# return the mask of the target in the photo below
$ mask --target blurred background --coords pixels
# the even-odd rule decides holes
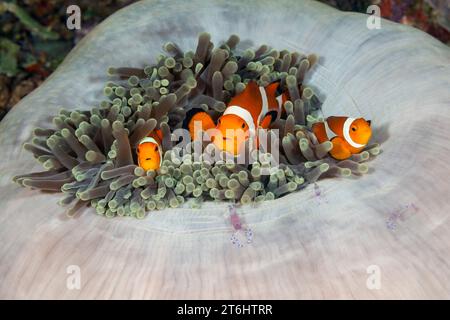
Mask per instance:
[[[94,27],[104,19],[121,8],[134,2],[133,0],[14,0],[0,0],[0,120],[22,98],[42,83],[55,69],[73,47]],[[376,4],[380,6],[382,17],[397,22],[419,28],[446,44],[450,46],[450,0],[319,0],[340,10],[366,13],[367,7],[372,4]],[[81,30],[69,30],[66,26],[67,13],[67,6],[77,4],[81,10]]]

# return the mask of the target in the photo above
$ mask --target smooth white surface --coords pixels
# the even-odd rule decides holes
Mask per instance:
[[[449,198],[450,150],[450,49],[420,31],[382,20],[382,30],[367,30],[365,15],[341,13],[323,5],[307,1],[193,1],[143,1],[116,13],[93,31],[77,46],[53,75],[39,88],[19,103],[0,124],[0,298],[288,298],[450,298],[450,202]],[[255,208],[248,207],[240,211],[254,231],[254,243],[240,250],[230,244],[231,228],[225,216],[226,206],[206,202],[200,210],[183,209],[159,211],[142,220],[116,218],[111,220],[95,215],[89,208],[75,220],[64,219],[64,210],[56,204],[61,196],[23,189],[10,182],[13,175],[42,169],[20,146],[31,137],[31,128],[52,126],[48,121],[60,108],[90,108],[100,101],[107,66],[141,66],[154,60],[164,42],[173,40],[184,49],[194,49],[197,33],[209,31],[215,44],[235,32],[247,46],[266,43],[278,49],[287,49],[320,54],[321,60],[307,80],[325,100],[323,107],[325,115],[363,116],[371,120],[375,129],[373,142],[382,142],[383,153],[370,163],[371,171],[361,178],[320,180],[321,198],[315,197],[313,187]],[[370,290],[366,287],[367,267],[377,264],[381,271],[381,290]],[[81,267],[81,290],[67,290],[67,268],[70,264]],[[397,210],[412,203],[418,208],[405,210],[394,231],[386,226]]]

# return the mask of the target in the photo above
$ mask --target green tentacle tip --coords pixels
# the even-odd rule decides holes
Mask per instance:
[[[306,151],[309,147],[309,143],[308,139],[304,138],[301,138],[299,141],[299,146],[301,150],[302,151]]]
[[[108,76],[112,76],[116,75],[117,71],[117,69],[113,67],[108,67],[107,70],[107,74]]]
[[[203,68],[203,64],[201,63],[197,63],[195,67],[195,72],[196,74],[200,72]]]
[[[256,178],[260,176],[261,174],[261,169],[258,167],[253,167],[251,170],[251,175]]]
[[[86,152],[85,156],[86,160],[90,162],[95,161],[97,155],[95,151],[90,150]]]
[[[297,81],[295,77],[296,76],[290,75],[289,74],[286,78],[286,82],[289,88],[290,87],[295,87],[297,85]]]
[[[192,193],[194,197],[198,198],[199,197],[200,197],[203,192],[203,191],[200,187],[196,187],[193,191]]]
[[[164,182],[166,186],[166,187],[171,188],[173,188],[175,185],[175,180],[171,178],[167,178],[167,180],[166,178]]]
[[[172,68],[174,67],[176,62],[174,58],[170,57],[168,57],[165,61],[164,63],[167,68]]]
[[[298,185],[300,185],[304,183],[305,182],[305,178],[297,176],[294,177],[294,182]]]
[[[197,80],[194,78],[189,78],[186,80],[186,84],[189,89],[192,89],[196,87],[197,85]]]
[[[322,171],[322,173],[328,171],[330,167],[331,166],[327,163],[323,163],[319,165],[319,169],[321,173]]]
[[[160,85],[161,83],[161,86],[165,87],[169,86],[170,81],[166,79],[162,79]]]
[[[145,218],[146,214],[145,209],[141,207],[141,208],[138,209],[135,214],[136,214],[136,218],[141,219]]]
[[[365,161],[369,159],[370,157],[370,153],[368,151],[364,151],[359,154],[360,158],[361,161]]]
[[[104,207],[98,206],[94,209],[96,209],[96,213],[100,215],[103,215],[105,212],[106,211]]]
[[[351,176],[352,173],[350,169],[348,168],[340,168],[339,172],[342,177],[347,177]]]
[[[316,162],[312,161],[308,161],[304,163],[305,168],[308,168],[306,169],[312,168],[316,166]]]
[[[105,96],[109,96],[113,94],[113,89],[110,87],[106,87],[103,89],[103,93]]]
[[[43,167],[47,170],[53,169],[55,166],[55,164],[53,160],[51,159],[46,160],[43,164]]]
[[[376,155],[380,154],[381,150],[379,147],[375,147],[367,151],[372,155]]]
[[[156,209],[157,205],[157,203],[156,202],[152,200],[153,201],[148,201],[146,206],[147,210],[152,211]]]
[[[295,191],[297,187],[297,183],[296,183],[292,181],[293,182],[288,182],[288,188],[289,192],[291,192]]]
[[[365,164],[358,164],[357,168],[359,173],[362,173],[363,174],[368,172],[369,171],[369,167]]]
[[[156,208],[157,210],[161,210],[165,209],[166,205],[166,203],[164,201],[160,200],[158,200],[156,204]]]
[[[138,77],[133,75],[134,76],[129,77],[128,82],[129,85],[132,86],[137,86],[139,82],[139,78]]]
[[[323,142],[321,145],[323,146],[324,150],[328,151],[327,152],[331,151],[333,147],[333,143],[330,141],[325,141],[327,142]]]
[[[134,173],[135,175],[140,177],[145,175],[145,170],[142,168],[137,166],[134,170]],[[144,180],[145,182],[145,179]]]
[[[313,90],[311,88],[307,87],[303,89],[303,93],[302,97],[304,97],[306,99],[311,99],[314,94]]]
[[[309,123],[313,124],[319,121],[317,118],[312,115],[308,114],[306,117],[306,121]]]
[[[126,93],[126,89],[123,87],[120,86],[115,88],[114,93],[119,97],[124,97]]]
[[[117,208],[119,203],[118,202],[118,201],[114,199],[108,202],[108,206],[112,209],[116,209]]]
[[[224,193],[226,198],[229,199],[234,199],[235,197],[235,192],[233,190],[229,190],[229,189],[224,192],[226,193]]]
[[[171,208],[175,208],[179,207],[180,204],[177,198],[175,197],[173,197],[173,198],[169,200],[169,205]]]
[[[244,205],[251,203],[252,199],[249,195],[245,195],[245,193],[241,198],[241,203]]]
[[[124,127],[122,123],[123,122],[118,121],[114,121],[112,125],[113,130],[116,131],[120,131],[124,129]]]
[[[109,209],[107,209],[105,213],[105,216],[109,218],[113,218],[115,215],[115,213]]]

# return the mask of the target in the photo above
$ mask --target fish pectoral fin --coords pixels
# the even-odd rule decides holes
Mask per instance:
[[[333,145],[333,149],[329,152],[331,156],[337,160],[344,160],[348,158],[352,155],[350,151],[345,145],[345,141],[343,138],[339,137],[334,137],[331,141]]]

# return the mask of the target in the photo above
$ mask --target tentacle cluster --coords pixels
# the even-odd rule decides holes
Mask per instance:
[[[275,199],[300,189],[322,177],[329,176],[347,176],[368,172],[368,167],[364,162],[380,152],[379,145],[374,145],[348,160],[337,162],[328,156],[332,143],[314,144],[310,129],[313,122],[320,121],[319,112],[321,104],[311,87],[302,86],[305,75],[317,60],[317,56],[283,50],[279,51],[262,44],[257,50],[238,50],[239,39],[235,34],[215,49],[208,33],[201,33],[195,51],[184,52],[175,43],[166,43],[163,47],[167,54],[158,56],[156,63],[142,69],[130,68],[108,68],[112,80],[106,83],[103,91],[106,98],[98,106],[86,111],[61,110],[53,119],[53,129],[36,128],[31,142],[23,144],[44,167],[45,171],[18,176],[13,179],[22,186],[66,194],[59,204],[70,206],[68,213],[73,216],[82,205],[91,205],[97,213],[107,216],[133,216],[142,219],[148,211],[180,206],[190,197],[192,206],[198,206],[202,200],[234,201],[244,204]],[[286,114],[272,125],[272,129],[278,129],[281,134],[274,144],[251,154],[243,165],[229,162],[225,154],[219,154],[219,161],[213,161],[211,155],[219,152],[212,144],[198,146],[202,154],[197,158],[193,152],[180,156],[181,149],[171,140],[173,131],[181,126],[187,112],[193,107],[205,109],[215,120],[220,116],[230,98],[244,89],[251,79],[264,86],[274,81],[280,81],[282,90],[288,89],[290,98],[285,104]],[[138,142],[155,129],[162,129],[164,160],[159,170],[146,172],[136,165],[135,149]],[[279,166],[273,169],[271,148],[280,148]],[[193,143],[188,145],[188,149],[197,147]]]

